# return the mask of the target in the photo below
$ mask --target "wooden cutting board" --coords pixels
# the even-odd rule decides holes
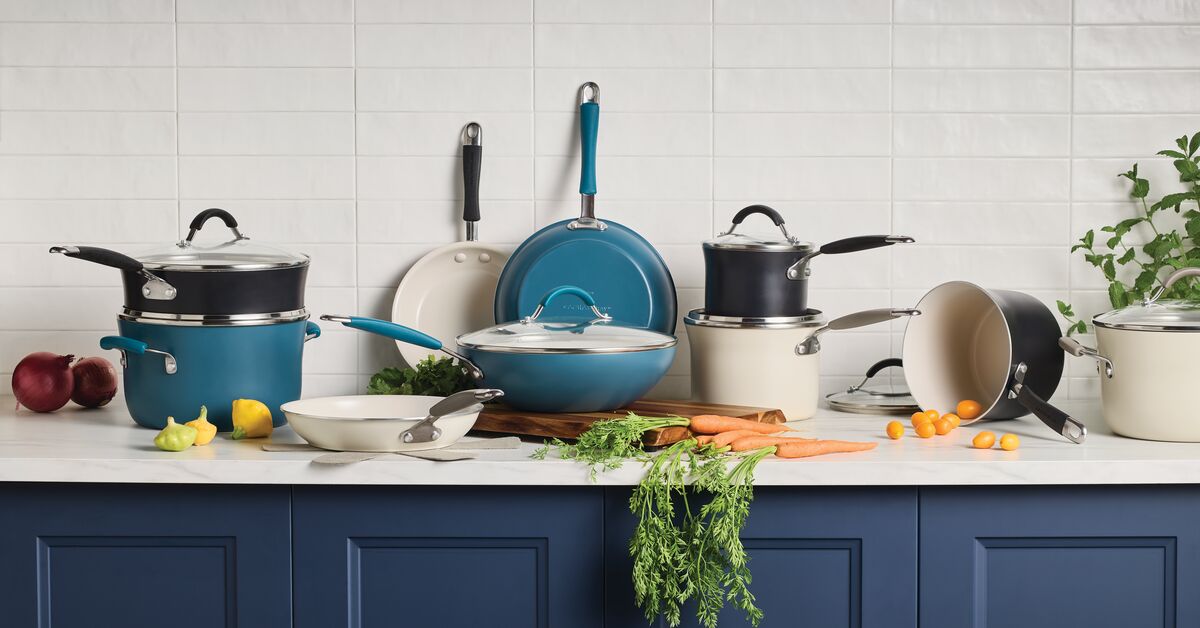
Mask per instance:
[[[777,409],[669,400],[640,400],[622,409],[610,411],[583,413],[541,413],[516,410],[500,405],[486,405],[472,430],[479,431],[567,439],[575,439],[598,421],[624,417],[629,412],[652,417],[680,416],[689,417],[704,414],[714,414],[748,419],[773,424],[785,422],[786,418],[781,410]],[[670,427],[650,431],[644,436],[643,443],[650,446],[666,445],[689,438],[690,433],[686,427]]]

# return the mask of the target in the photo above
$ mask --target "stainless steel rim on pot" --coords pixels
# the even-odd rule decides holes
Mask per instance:
[[[51,252],[119,269],[123,277],[125,307],[131,311],[187,315],[235,315],[295,311],[303,308],[305,280],[310,261],[307,255],[285,251],[252,241],[240,231],[237,220],[224,209],[211,208],[198,213],[190,224],[188,235],[177,243],[132,256],[100,247],[65,245],[51,247]],[[203,245],[193,241],[207,221],[214,218],[221,220],[232,232],[234,238],[215,245]]]
[[[911,237],[892,235],[870,235],[847,238],[817,246],[810,242],[802,241],[789,233],[781,214],[766,205],[751,205],[740,210],[734,217],[728,230],[703,244],[705,264],[705,310],[709,315],[775,317],[803,316],[807,311],[807,282],[811,273],[810,262],[819,255],[850,253],[915,241]],[[781,237],[754,237],[739,233],[737,229],[747,217],[756,214],[768,217],[780,231]]]

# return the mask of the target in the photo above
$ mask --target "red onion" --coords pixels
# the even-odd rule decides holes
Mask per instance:
[[[77,404],[89,408],[96,408],[105,405],[115,396],[117,389],[117,377],[115,369],[109,361],[101,357],[88,357],[79,360],[71,368],[74,378],[73,391],[70,398]]]
[[[35,412],[52,412],[64,406],[71,397],[74,386],[74,376],[70,367],[74,355],[59,356],[49,352],[35,352],[22,359],[14,369],[12,379],[12,389],[18,403]]]

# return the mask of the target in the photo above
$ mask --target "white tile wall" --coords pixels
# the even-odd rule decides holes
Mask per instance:
[[[833,3],[784,0],[114,0],[0,0],[0,357],[0,380],[22,354],[37,349],[94,354],[97,336],[111,329],[119,300],[117,273],[45,255],[48,243],[96,243],[128,250],[177,238],[193,213],[214,204],[232,209],[252,236],[308,251],[314,258],[309,287],[311,309],[387,316],[398,278],[425,251],[459,236],[458,130],[470,119],[485,125],[483,238],[512,246],[538,227],[576,212],[576,89],[589,79],[603,86],[599,213],[634,227],[658,246],[676,277],[683,311],[703,303],[703,271],[699,245],[744,204],[763,201],[783,211],[797,235],[819,242],[867,232],[912,234],[920,244],[818,261],[812,294],[813,304],[832,314],[889,304],[908,306],[935,284],[957,277],[1030,292],[1047,302],[1069,297],[1083,315],[1105,308],[1104,283],[1067,248],[1086,229],[1128,214],[1127,189],[1115,176],[1137,160],[1159,190],[1171,189],[1172,166],[1150,156],[1177,136],[1200,129],[1200,3],[1172,0],[847,0]],[[309,395],[361,390],[368,374],[399,359],[390,342],[330,327],[305,360]],[[902,325],[829,336],[823,386],[842,386],[872,362],[897,349]],[[1065,389],[1076,397],[1096,394],[1089,364],[1072,360]],[[686,395],[688,371],[686,344],[660,393]]]

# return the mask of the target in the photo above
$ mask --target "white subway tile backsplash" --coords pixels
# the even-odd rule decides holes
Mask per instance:
[[[1070,60],[1070,26],[895,26],[893,31],[894,41],[894,66],[900,68],[1067,68]]]
[[[109,24],[63,23],[0,22],[0,65],[16,66],[170,66],[174,64],[173,26],[169,24]]]
[[[355,111],[355,73],[353,69],[308,68],[304,69],[258,68],[181,68],[178,72],[178,102],[180,111],[274,111],[297,112],[346,111]]]
[[[1074,63],[1076,68],[1134,68],[1161,69],[1170,68],[1195,69],[1195,59],[1200,53],[1200,25],[1190,26],[1140,26],[1082,26],[1075,29],[1074,48]]]
[[[168,112],[62,112],[0,111],[0,154],[11,155],[175,155],[175,114]]]
[[[984,156],[1007,157],[1064,157],[1069,154],[1070,140],[1070,115],[960,114],[896,114],[894,121],[894,155],[899,156]]]
[[[1082,317],[1108,308],[1104,278],[1068,247],[1086,231],[1137,213],[1122,173],[1136,160],[1152,183],[1151,200],[1182,187],[1169,160],[1152,156],[1180,135],[1200,130],[1200,8],[1177,0],[847,0],[839,3],[780,0],[454,0],[57,0],[0,0],[0,220],[0,302],[31,305],[0,309],[0,370],[34,348],[97,354],[96,339],[113,328],[120,297],[118,272],[46,254],[52,243],[96,244],[130,252],[179,238],[193,215],[205,207],[226,207],[251,238],[311,255],[307,303],[312,312],[389,316],[396,285],[412,262],[434,247],[463,239],[461,131],[471,119],[484,125],[481,239],[510,251],[536,229],[579,214],[578,88],[587,80],[601,84],[597,215],[640,232],[658,248],[677,282],[681,314],[704,303],[702,241],[728,228],[731,215],[748,204],[767,203],[782,212],[792,235],[818,244],[866,233],[899,233],[918,242],[815,261],[810,302],[832,317],[861,309],[912,306],[931,286],[954,278],[1027,291],[1043,301],[1071,300]],[[306,395],[362,392],[370,372],[402,362],[393,342],[324,323],[325,337],[307,346]],[[904,322],[828,336],[821,389],[845,388],[877,359],[899,353]],[[655,394],[683,397],[689,393],[688,347],[682,326],[679,356]],[[1095,374],[1084,361],[1074,361],[1062,386],[1072,395],[1094,395]],[[773,234],[771,223],[755,216],[742,230]],[[1135,246],[1153,235],[1140,226],[1125,238]],[[1161,215],[1160,228],[1181,228],[1181,217]],[[228,236],[216,227],[199,234],[205,240]]]
[[[531,70],[509,69],[456,69],[452,70],[404,69],[363,69],[356,72],[357,111],[471,112],[486,106],[487,110],[504,112],[527,111],[531,109],[532,74]]]
[[[540,67],[604,68],[625,67],[653,67],[657,68],[708,67],[711,59],[711,32],[707,25],[619,25],[595,24],[537,24],[534,28],[534,41],[535,63]]]
[[[893,104],[895,112],[928,112],[1069,113],[1071,74],[1068,70],[906,70],[898,69],[893,72],[894,89]]]
[[[180,67],[352,67],[354,62],[353,26],[336,24],[179,24],[177,28],[179,63]]]
[[[1069,164],[1067,159],[1011,159],[895,158],[893,172],[894,182],[893,189],[896,200],[945,201],[1067,201],[1070,185]]]
[[[354,155],[354,114],[350,112],[294,113],[263,113],[248,112],[244,113],[179,113],[179,154],[184,155]]]
[[[355,67],[416,67],[420,68],[443,67],[529,67],[532,62],[533,47],[531,25],[420,24],[392,25],[360,25],[356,28]]]
[[[763,69],[716,69],[714,73],[714,110],[721,112],[885,112],[889,110],[890,96],[889,70],[868,69],[853,70],[805,69],[770,70]]]
[[[1070,23],[1072,0],[896,0],[894,4],[894,22],[901,23],[970,24],[1065,24]]]
[[[177,22],[237,23],[242,22],[321,23],[351,23],[354,16],[354,0],[176,0]]]
[[[888,67],[891,59],[891,38],[889,25],[720,25],[713,28],[714,66],[724,68],[762,68],[781,67],[801,68],[860,67],[871,68]]]
[[[795,113],[717,113],[714,124],[714,154],[729,156],[889,156],[892,150],[891,120],[889,115],[880,113],[864,114],[833,113],[829,114]]]

